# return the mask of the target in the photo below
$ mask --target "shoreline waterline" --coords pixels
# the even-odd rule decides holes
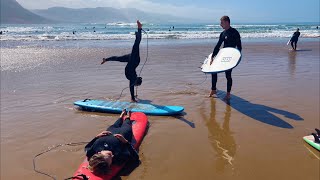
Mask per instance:
[[[72,40],[50,41],[45,40],[43,41],[0,41],[0,48],[28,48],[33,47],[33,48],[37,47],[48,48],[87,48],[122,47],[126,47],[131,46],[134,40],[133,39],[129,40]],[[197,45],[206,44],[210,44],[215,45],[219,39],[213,38],[215,39],[149,39],[145,36],[140,46],[145,47],[147,44],[147,39],[149,47],[153,46],[174,45],[184,45],[193,44]],[[255,43],[281,43],[285,46],[289,38],[248,38],[246,39],[242,39],[242,43],[246,43],[250,44]],[[320,38],[299,38],[298,45],[305,42],[320,42]]]

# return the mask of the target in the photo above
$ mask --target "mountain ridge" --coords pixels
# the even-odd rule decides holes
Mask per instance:
[[[0,23],[3,24],[29,24],[36,23],[34,24],[43,23],[54,23],[55,21],[40,16],[24,8],[15,0],[2,0],[0,1],[1,5],[1,14]]]

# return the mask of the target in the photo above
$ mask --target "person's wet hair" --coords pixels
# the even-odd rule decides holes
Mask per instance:
[[[90,159],[88,168],[96,175],[100,176],[101,175],[105,175],[110,173],[111,171],[111,169],[103,154],[94,154]]]
[[[230,18],[227,16],[222,16],[220,20],[226,21],[230,23]]]

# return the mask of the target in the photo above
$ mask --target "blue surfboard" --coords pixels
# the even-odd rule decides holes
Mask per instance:
[[[165,106],[150,104],[138,103],[134,103],[118,101],[92,100],[94,99],[84,99],[86,100],[82,100],[74,102],[74,105],[79,106],[82,110],[89,111],[99,112],[114,113],[121,113],[124,108],[133,112],[142,112],[148,115],[175,115],[181,113],[184,109],[184,107],[180,106]]]

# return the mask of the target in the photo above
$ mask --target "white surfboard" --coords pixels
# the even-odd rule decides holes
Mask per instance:
[[[231,69],[235,67],[240,63],[241,59],[241,54],[239,50],[235,48],[227,47],[228,48],[223,48],[219,50],[219,52],[213,60],[212,64],[210,65],[212,53],[205,59],[203,65],[201,66],[202,72],[207,73],[217,73],[226,71]]]
[[[287,43],[287,45],[289,45],[291,41],[291,38],[290,38]]]

